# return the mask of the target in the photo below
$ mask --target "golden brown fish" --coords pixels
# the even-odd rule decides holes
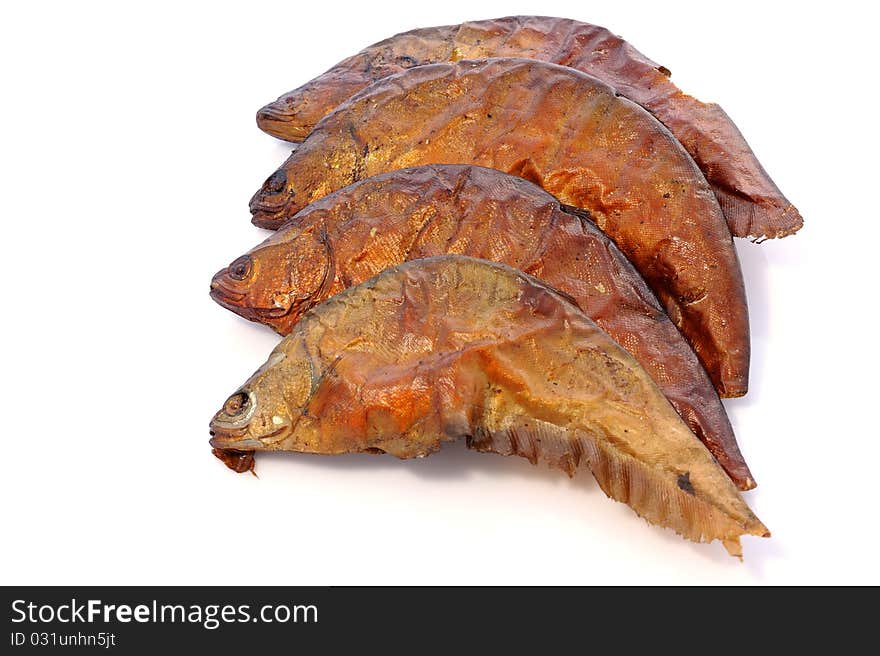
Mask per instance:
[[[688,150],[706,176],[720,202],[733,236],[756,238],[781,237],[794,233],[803,225],[802,217],[768,176],[738,129],[719,105],[703,103],[679,90],[669,78],[670,72],[641,54],[625,41],[604,28],[567,19],[532,16],[517,16],[414,30],[397,35],[373,45],[338,64],[320,76],[262,108],[256,116],[259,127],[270,134],[296,143],[304,139],[323,116],[375,81],[418,65],[495,57],[523,57],[565,65],[593,75],[654,114]]]
[[[305,314],[291,334],[276,347],[265,364],[227,400],[211,421],[211,446],[227,460],[236,463],[253,451],[290,451],[326,454],[361,452],[388,453],[404,459],[429,455],[447,441],[463,438],[475,450],[518,455],[573,473],[580,466],[589,467],[605,494],[627,504],[648,521],[667,527],[694,541],[721,540],[730,552],[739,556],[741,535],[769,535],[709,452],[686,426],[644,370],[570,301],[530,276],[503,265],[461,256],[445,256],[407,262],[340,293]]]
[[[751,489],[755,484],[740,452],[726,413],[704,369],[638,273],[602,231],[531,182],[490,169],[463,165],[428,165],[369,177],[308,205],[271,237],[214,276],[211,295],[217,302],[248,319],[269,325],[282,335],[288,335],[304,312],[351,285],[358,284],[393,265],[418,258],[455,253],[501,262],[534,275],[570,297],[647,371],[685,421],[741,489]]]
[[[464,163],[492,167],[536,182],[564,203],[586,210],[593,221],[610,236],[647,281],[699,357],[722,396],[742,396],[747,390],[749,354],[748,314],[740,268],[729,231],[717,201],[698,168],[679,143],[653,116],[603,83],[573,69],[527,59],[495,59],[416,67],[377,82],[328,115],[251,200],[254,224],[274,229],[309,203],[358,180],[392,170],[423,164]]]

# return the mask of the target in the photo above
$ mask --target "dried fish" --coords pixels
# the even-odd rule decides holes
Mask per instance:
[[[579,466],[588,466],[606,495],[625,503],[650,522],[671,528],[693,541],[721,540],[731,554],[739,555],[741,535],[769,536],[707,449],[693,435],[643,369],[570,301],[531,276],[503,265],[461,256],[444,256],[407,262],[343,292],[308,312],[272,353],[266,363],[224,403],[211,422],[211,446],[235,463],[252,451],[290,451],[326,454],[381,451],[402,458],[427,456],[447,441],[465,438],[472,449],[543,461],[572,475]]]
[[[644,277],[697,354],[722,396],[741,396],[747,392],[749,352],[748,314],[739,263],[720,206],[702,174],[677,140],[654,117],[601,82],[574,69],[527,59],[493,59],[416,67],[377,82],[324,118],[279,170],[267,180],[251,201],[254,224],[275,228],[311,202],[356,181],[391,170],[424,164],[463,163],[487,166],[534,181],[564,203],[580,208],[616,243]]]
[[[565,65],[593,75],[654,114],[688,150],[706,176],[720,202],[733,235],[759,239],[785,236],[795,232],[804,224],[798,211],[784,196],[766,172],[733,122],[718,105],[703,103],[679,90],[670,79],[670,71],[645,57],[625,41],[604,28],[567,19],[533,16],[517,16],[414,30],[397,35],[373,45],[339,63],[320,76],[262,108],[257,115],[258,125],[269,134],[295,142],[303,140],[323,116],[375,81],[418,65],[495,57],[524,57]]]
[[[455,253],[501,262],[536,276],[557,290],[567,294],[647,371],[685,421],[742,490],[756,486],[740,452],[728,418],[708,376],[647,285],[609,238],[590,222],[530,182],[492,169],[462,165],[430,165],[386,173],[355,183],[308,205],[271,237],[214,275],[210,294],[220,304],[246,318],[269,325],[282,335],[288,335],[304,312],[346,288],[362,282],[390,266],[418,258]]]

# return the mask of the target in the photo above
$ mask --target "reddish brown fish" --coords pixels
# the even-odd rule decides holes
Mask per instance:
[[[430,165],[373,176],[316,201],[298,213],[275,234],[213,277],[211,295],[217,302],[248,319],[266,324],[284,336],[289,334],[304,312],[344,289],[404,261],[452,253],[501,262],[531,274],[570,296],[592,319],[639,362],[741,490],[755,485],[741,454],[724,409],[704,369],[638,273],[603,232],[529,181],[486,168],[457,165]]]
[[[721,540],[731,553],[739,556],[741,535],[768,536],[768,532],[740,497],[734,485],[640,366],[571,302],[526,274],[498,264],[457,255],[410,261],[335,296],[306,313],[290,335],[281,341],[264,365],[230,397],[211,421],[211,446],[219,452],[233,450],[232,464],[249,451],[288,451],[325,454],[388,453],[404,459],[429,455],[447,441],[465,438],[473,449],[542,461],[572,474],[580,467],[589,467],[605,494],[629,505],[649,522],[672,528],[691,541]]]
[[[630,44],[602,27],[561,18],[518,16],[409,31],[386,39],[335,65],[329,71],[262,108],[256,116],[259,127],[270,134],[294,142],[302,141],[325,115],[373,82],[415,66],[489,57],[524,57],[568,66],[597,77],[652,113],[671,130],[696,161],[718,197],[733,235],[741,237],[768,238],[790,235],[802,227],[802,217],[772,181],[733,122],[717,104],[705,104],[679,90],[669,78],[669,71],[638,52]]]
[[[600,228],[613,239],[653,289],[674,322],[693,347],[722,396],[741,396],[747,389],[749,354],[748,316],[740,268],[729,231],[717,201],[702,174],[674,136],[643,108],[616,94],[612,88],[574,69],[525,59],[496,59],[416,67],[377,82],[326,117],[252,198],[251,207],[256,225],[276,228],[308,204],[358,180],[392,170],[423,164],[464,163],[490,167],[534,181],[566,204],[582,208]]]

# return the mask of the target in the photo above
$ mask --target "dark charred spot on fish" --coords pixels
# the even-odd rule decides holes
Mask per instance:
[[[695,495],[695,491],[690,480],[689,476],[689,472],[687,472],[678,475],[677,482],[679,488],[685,492],[691,495]]]
[[[667,192],[663,194],[663,198],[667,199],[671,198],[671,193]]]
[[[414,57],[408,55],[402,55],[396,58],[397,64],[405,68],[415,67],[418,63]]]
[[[229,265],[228,270],[230,277],[236,280],[243,281],[251,274],[253,266],[253,260],[249,255],[245,255],[238,258]]]
[[[263,187],[266,192],[273,193],[278,193],[284,189],[287,183],[287,174],[282,168],[274,172],[264,183]]]
[[[669,69],[664,66],[661,65],[657,67],[657,69],[660,73],[667,77],[671,77],[671,73],[670,69]]]
[[[224,405],[224,413],[231,418],[239,415],[247,408],[249,401],[248,395],[243,392],[238,392],[228,398]]]

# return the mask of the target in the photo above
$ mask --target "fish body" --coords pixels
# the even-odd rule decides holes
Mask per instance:
[[[512,57],[529,58],[572,67],[606,82],[621,94],[654,114],[677,138],[697,162],[718,197],[733,235],[758,239],[789,236],[804,224],[798,210],[788,201],[768,175],[734,123],[719,105],[703,103],[679,90],[671,80],[669,70],[644,56],[623,39],[598,26],[562,18],[531,16],[514,16],[415,30],[399,34],[375,44],[332,67],[329,71],[262,108],[256,116],[259,127],[270,134],[294,142],[302,141],[324,116],[372,83],[416,66],[470,59]]]
[[[310,203],[359,180],[393,170],[425,164],[473,164],[496,169],[533,181],[567,205],[580,208],[599,228],[609,235],[650,285],[671,318],[690,343],[722,396],[742,396],[748,389],[749,342],[748,313],[740,266],[721,208],[700,170],[675,137],[647,111],[616,93],[611,87],[574,69],[527,59],[493,59],[416,67],[374,83],[326,116],[250,201],[254,224],[275,229]]]
[[[465,165],[428,165],[381,174],[359,181],[308,205],[265,241],[216,274],[212,282],[212,297],[220,304],[249,319],[269,325],[283,336],[289,334],[306,311],[346,288],[361,283],[389,267],[410,260],[448,254],[460,254],[500,262],[533,275],[569,296],[647,371],[691,429],[695,432],[741,489],[750,489],[756,485],[740,452],[727,415],[708,375],[642,278],[606,235],[577,211],[567,207],[529,181],[491,169]]]
[[[463,438],[475,450],[525,457],[573,473],[580,467],[589,468],[606,495],[628,504],[649,522],[666,526],[695,541],[721,540],[732,554],[739,555],[741,535],[769,535],[707,449],[686,426],[645,371],[573,303],[531,276],[503,265],[461,256],[443,256],[404,263],[338,294],[306,313],[260,368],[226,402],[211,421],[211,446],[236,464],[255,451],[289,451],[320,454],[387,453],[402,458],[423,457],[436,451],[444,442]]]

